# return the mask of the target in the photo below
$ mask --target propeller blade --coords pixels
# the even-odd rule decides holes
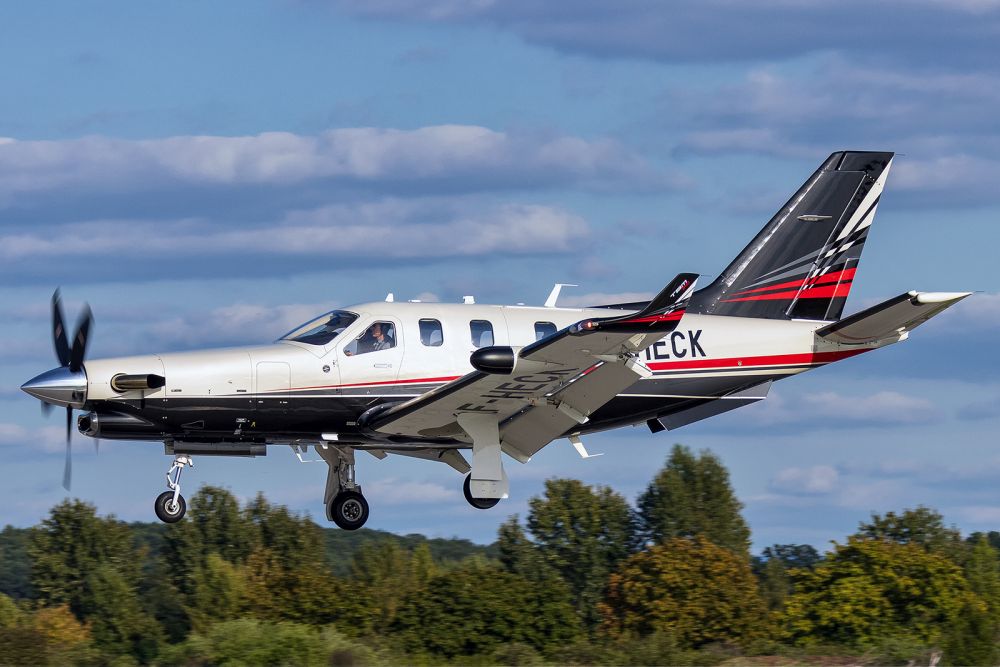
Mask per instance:
[[[50,414],[52,409],[52,405],[41,400],[40,404],[43,417],[48,417]]]
[[[61,305],[61,298],[59,289],[56,289],[52,298],[52,321],[53,339],[56,355],[61,366],[67,366],[70,362],[70,349],[67,341],[67,337]]]
[[[69,366],[71,371],[78,371],[82,366],[85,355],[89,337],[89,333],[93,320],[92,312],[89,305],[85,305],[77,324],[76,332],[74,336],[73,344],[70,353]]]
[[[95,451],[95,455],[99,457],[100,449],[100,439],[95,437],[94,441]]]
[[[73,413],[72,408],[67,407],[67,420],[65,460],[63,479],[62,485],[66,491],[70,491],[71,486],[72,470],[71,441],[71,432]]]

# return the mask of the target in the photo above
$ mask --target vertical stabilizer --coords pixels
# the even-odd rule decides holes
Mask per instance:
[[[730,316],[785,319],[837,320],[841,316],[870,226],[875,214],[893,156],[892,152],[864,152],[851,151],[832,154],[713,283],[693,294],[687,312]]]

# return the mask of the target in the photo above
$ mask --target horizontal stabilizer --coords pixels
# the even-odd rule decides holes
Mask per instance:
[[[912,330],[929,319],[970,295],[970,292],[947,293],[943,292],[921,292],[910,291],[815,331],[817,336],[831,342],[856,345],[867,344],[889,339],[893,342],[904,337]]]

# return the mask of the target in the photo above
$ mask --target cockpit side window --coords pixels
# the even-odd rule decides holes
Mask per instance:
[[[345,311],[331,311],[291,331],[280,339],[316,345],[325,345],[335,338],[359,317],[355,314]]]
[[[351,356],[365,354],[394,348],[397,343],[395,326],[391,322],[381,321],[376,321],[367,328],[363,334],[344,347],[344,355]]]

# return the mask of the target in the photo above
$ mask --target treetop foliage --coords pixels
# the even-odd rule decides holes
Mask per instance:
[[[497,545],[486,548],[464,541],[393,535],[367,529],[352,533],[323,529],[309,519],[258,496],[242,506],[226,489],[205,486],[192,498],[189,519],[176,525],[125,524],[79,501],[62,501],[36,528],[0,531],[0,664],[159,664],[163,665],[338,664],[714,664],[767,651],[797,655],[832,651],[877,664],[902,664],[943,654],[942,664],[997,664],[1000,629],[1000,532],[981,533],[964,540],[936,511],[924,507],[875,515],[823,556],[809,545],[775,544],[749,559],[749,531],[723,465],[716,456],[676,446],[634,507],[612,489],[568,479],[548,479],[543,494],[530,500],[525,521],[514,515],[499,527]]]
[[[732,489],[728,472],[718,457],[707,451],[695,455],[689,448],[675,444],[665,465],[638,499],[638,519],[643,538],[654,543],[661,543],[677,537],[705,536],[714,543],[749,559],[750,541],[750,530],[741,514],[743,507]]]

